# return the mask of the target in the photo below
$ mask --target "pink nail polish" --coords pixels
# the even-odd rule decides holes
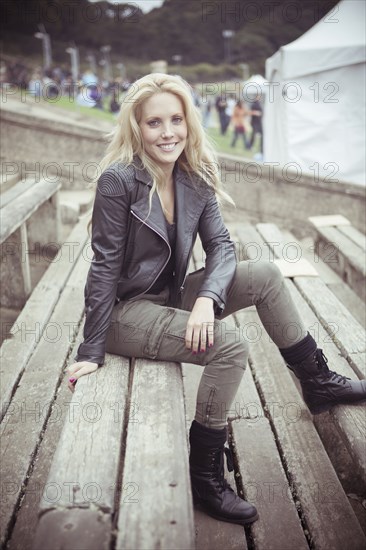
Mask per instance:
[[[68,379],[70,380],[69,381],[72,383],[74,383],[76,380],[76,378],[72,377]]]

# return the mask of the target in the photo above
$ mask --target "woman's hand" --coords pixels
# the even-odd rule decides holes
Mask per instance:
[[[188,320],[185,338],[187,348],[191,350],[194,354],[196,353],[206,351],[206,347],[212,347],[214,342],[214,302],[212,298],[206,297],[198,297]]]
[[[99,365],[96,363],[84,361],[74,363],[67,368],[68,381],[68,385],[69,389],[73,392],[75,391],[75,385],[78,379],[83,375],[88,374],[97,370]]]

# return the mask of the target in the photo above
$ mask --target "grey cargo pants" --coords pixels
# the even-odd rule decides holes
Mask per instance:
[[[114,308],[106,342],[106,351],[112,353],[130,357],[140,357],[197,364],[205,366],[198,389],[195,420],[209,427],[219,429],[227,424],[227,414],[233,401],[247,364],[248,354],[248,344],[230,319],[224,319],[238,310],[254,305],[267,332],[279,349],[289,347],[299,342],[307,335],[307,331],[301,320],[284,282],[284,278],[275,264],[263,261],[242,261],[237,264],[236,272],[228,293],[226,307],[222,316],[214,318],[214,345],[203,353],[193,354],[185,345],[186,326],[204,275],[204,270],[195,271],[187,276],[180,309],[169,307],[169,292],[167,288],[157,295],[144,295],[143,299],[119,302]]]

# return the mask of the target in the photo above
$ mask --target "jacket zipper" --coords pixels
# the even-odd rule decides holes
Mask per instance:
[[[181,295],[184,289],[184,284],[187,277],[188,276],[189,264],[190,259],[192,250],[193,247],[192,247],[189,252],[188,257],[188,262],[186,267],[185,274],[184,278],[179,290],[179,292]]]
[[[131,210],[132,215],[134,215],[140,222],[144,224],[161,237],[167,245],[169,250],[169,254],[168,258],[160,271],[153,281],[148,287],[148,288],[133,298],[136,298],[146,293],[154,284],[162,272],[169,261],[169,260],[171,256],[171,248],[169,243],[164,237],[164,236],[157,231],[147,223],[144,221],[136,214]]]

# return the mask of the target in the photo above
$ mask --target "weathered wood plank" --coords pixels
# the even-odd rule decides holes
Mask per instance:
[[[111,516],[98,510],[73,508],[75,509],[53,510],[49,511],[42,516],[38,526],[34,543],[33,550],[78,550],[109,550],[111,542],[111,529],[112,527]]]
[[[11,204],[7,204],[1,211],[0,228],[0,243],[3,243],[12,232],[13,232],[27,219],[46,201],[61,188],[61,181],[56,181],[52,182],[50,181],[42,180],[16,198]]]
[[[5,207],[6,205],[10,203],[14,200],[21,194],[31,188],[35,183],[35,178],[28,178],[21,181],[3,193],[1,194],[0,205],[1,208]]]
[[[359,275],[365,277],[366,270],[365,263],[365,252],[352,240],[346,235],[333,226],[329,228],[325,228],[317,229],[319,252],[321,256],[327,258],[333,269],[338,270],[343,270],[344,274],[347,272],[347,269],[350,265],[355,271],[355,275]]]
[[[67,383],[67,366],[65,366],[65,375],[56,393],[54,402],[51,409],[43,435],[31,465],[31,470],[28,474],[27,478],[27,482],[22,495],[21,504],[20,508],[16,512],[15,522],[11,534],[11,538],[8,544],[9,550],[32,550],[39,514],[39,507],[43,492],[47,487],[47,480],[51,466],[67,416],[73,409],[69,410],[72,395]],[[83,340],[83,329],[84,323],[82,323],[79,330],[72,352],[69,357],[68,364],[74,363],[73,356],[79,345]]]
[[[27,254],[27,243],[24,239],[24,233],[21,226],[9,236],[5,242],[0,245],[0,275],[1,297],[1,306],[9,308],[21,309],[26,302],[29,295],[29,290],[30,278],[27,277],[27,269],[29,272],[29,257]]]
[[[269,345],[269,338],[261,338],[261,343],[263,340],[263,353],[258,354],[258,373],[256,370],[256,380],[263,379],[262,383],[267,385],[267,392],[264,396],[271,405],[272,414],[276,415],[275,409],[273,407],[273,403],[277,403],[277,413],[278,415],[278,406],[281,402],[280,399],[275,400],[274,395],[277,391],[284,392],[284,387],[288,392],[289,386],[285,379],[288,375],[287,369],[279,368],[283,361],[278,352],[273,344]],[[278,255],[283,253],[283,245],[281,233],[275,226],[268,224],[261,226],[262,231],[262,235],[257,234],[253,230],[250,237],[254,242],[258,241],[263,248],[262,236],[265,232],[268,243],[278,243],[276,249]],[[325,350],[330,360],[337,359],[337,370],[341,372],[343,367],[346,371],[340,374],[345,374],[349,368],[346,362],[340,357],[330,339],[321,326],[322,331],[320,335],[321,340],[319,340],[319,334],[315,335],[318,341]],[[316,318],[303,299],[299,299],[299,295],[294,286],[289,280],[286,283],[297,305],[302,305],[300,312],[306,324],[311,328],[316,322]],[[268,361],[267,357],[271,357],[271,359],[278,366],[275,372],[269,369],[267,374],[262,371],[262,365],[264,369],[265,361]],[[346,407],[336,407],[337,411],[337,421],[339,422],[342,415],[342,409],[346,409]],[[290,404],[293,400],[293,406],[298,407],[293,399],[290,392],[287,396],[287,403]],[[359,447],[357,453],[359,458],[361,458],[360,462],[364,461],[362,452]],[[347,439],[351,440],[356,431],[352,431],[352,436],[350,435],[348,427]],[[325,415],[320,415],[314,418],[315,422],[321,423],[321,417]],[[357,407],[358,413],[362,414],[362,407]],[[251,314],[249,310],[245,310],[246,316]],[[316,529],[320,532],[320,526],[317,527],[315,522]],[[252,322],[259,322],[259,319],[255,321],[254,316]],[[272,357],[275,352],[276,362]],[[361,444],[362,439],[358,439],[358,444]],[[347,442],[352,449],[351,441]],[[271,346],[277,351],[271,351]],[[356,407],[352,407],[353,414]],[[357,422],[355,416],[352,421]],[[304,478],[305,480],[305,471],[303,473]],[[306,407],[304,412],[308,412]],[[319,331],[319,322],[317,325]],[[258,342],[256,346],[258,349]],[[313,446],[314,449],[318,447]],[[243,234],[239,231],[240,235]]]
[[[363,328],[352,315],[324,284],[320,279],[315,279],[309,280],[305,277],[300,277],[295,279],[295,284],[312,309],[315,311],[318,318],[329,334],[332,339],[343,354],[347,359],[355,372],[360,378],[366,378],[366,367],[364,359],[365,355],[365,332]]]
[[[129,417],[127,431],[126,451],[123,474],[123,483],[126,493],[120,502],[117,542],[116,549],[142,549],[159,548],[163,550],[194,549],[194,533],[192,499],[189,474],[187,442],[185,428],[183,386],[180,364],[137,359],[134,366],[131,400],[132,407]]]
[[[74,270],[72,280],[66,286],[52,316],[52,320],[42,335],[42,339],[30,360],[15,393],[1,426],[2,447],[1,452],[1,471],[3,483],[11,483],[13,490],[4,496],[0,517],[0,522],[2,537],[6,537],[9,526],[33,457],[36,451],[51,408],[58,385],[60,376],[76,330],[82,318],[84,312],[83,285],[89,264],[81,257]],[[57,344],[57,353],[54,352]]]
[[[234,402],[237,418],[232,423],[232,430],[235,443],[235,450],[238,460],[241,479],[246,498],[258,508],[259,520],[252,525],[252,537],[256,550],[291,550],[295,548],[306,550],[308,546],[294,500],[291,497],[291,490],[283,468],[273,433],[254,383],[249,366],[240,385]],[[241,327],[247,320],[239,311],[235,316]],[[290,419],[291,412],[290,407],[287,412]],[[287,529],[282,529],[285,524]]]
[[[247,550],[247,543],[244,528],[238,525],[222,522],[211,517],[195,507],[194,512],[194,516],[196,539],[195,541],[197,550],[221,550],[225,548],[232,550]],[[203,369],[200,365],[188,364],[182,364],[185,401],[186,407],[186,416],[187,438],[189,438],[189,428],[195,416],[197,392]],[[228,472],[225,467],[225,477],[231,485],[234,490],[236,490],[236,481],[233,472]]]
[[[57,507],[88,507],[93,506],[105,512],[112,513],[114,509],[114,501],[117,487],[119,462],[121,453],[123,428],[127,406],[129,375],[129,360],[121,357],[107,354],[105,365],[94,372],[79,379],[72,397],[69,410],[51,467],[47,482],[48,487],[57,487],[56,498],[49,498],[45,491],[39,507],[42,512]]]
[[[30,357],[42,338],[42,334],[47,327],[48,321],[64,287],[68,280],[82,252],[87,260],[87,250],[84,246],[88,238],[86,228],[87,218],[83,218],[77,225],[70,234],[67,240],[60,248],[58,253],[34,290],[10,331],[12,337],[4,341],[0,349],[1,365],[0,375],[1,379],[1,417],[5,414],[13,393]]]
[[[314,216],[308,218],[311,223],[316,227],[320,227],[343,226],[349,226],[351,223],[347,218],[342,215],[337,214],[333,215]]]
[[[30,269],[29,258],[28,253],[25,260],[21,262],[21,269],[23,278],[23,282],[25,294],[28,298],[31,293],[32,288],[31,283]],[[25,222],[20,227],[21,243],[23,243],[27,246],[28,241],[27,232],[27,227]],[[26,254],[28,251],[26,249]]]
[[[346,284],[340,276],[325,263],[322,260],[315,252],[314,246],[309,247],[309,245],[305,242],[300,243],[291,232],[282,229],[281,232],[284,239],[288,242],[295,242],[301,249],[302,253],[302,257],[306,258],[315,268],[318,272],[320,277],[332,292],[352,314],[361,325],[366,329],[366,311],[364,303],[359,298],[355,292]]]
[[[288,476],[293,486],[295,502],[299,502],[299,512],[310,535],[311,543],[316,550],[340,550],[349,546],[351,539],[353,550],[360,550],[364,547],[366,540],[327,454],[312,422],[310,414],[305,406],[275,345],[266,336],[251,342],[251,354],[255,379],[260,389],[261,396],[267,406],[267,412],[273,426]],[[249,310],[243,310],[241,322],[261,324],[257,314]]]
[[[259,513],[259,520],[251,526],[251,535],[256,549],[270,550],[300,548],[307,548],[308,544],[302,527],[296,505],[292,497],[291,490],[284,471],[271,427],[266,415],[269,403],[264,411],[260,397],[255,386],[251,371],[248,366],[238,390],[234,403],[235,413],[232,423],[232,429],[236,453],[240,471],[241,480],[246,498],[255,504]],[[232,228],[232,236],[239,245],[250,242],[258,244],[260,248],[255,250],[252,246],[252,252],[257,255],[259,249],[262,255],[267,256],[270,250],[263,242],[260,236],[252,226],[238,226]],[[241,310],[234,315],[239,327],[246,326],[246,318]],[[255,315],[255,307],[245,309]],[[246,241],[241,241],[238,232],[245,236]],[[239,259],[246,259],[244,254],[239,252]],[[289,527],[283,530],[284,523]],[[277,408],[273,405],[273,411]]]
[[[343,216],[339,215],[330,215],[328,216],[320,216],[312,217],[308,218],[311,223],[316,227],[316,229],[324,227],[336,227],[339,232],[346,236],[356,244],[364,251],[366,251],[366,236],[353,226],[349,220]]]
[[[357,374],[362,378],[366,376],[366,367],[364,363],[362,355],[365,351],[365,332],[363,328],[338,299],[337,299],[320,278],[300,277],[294,277],[294,283],[309,304],[333,340],[346,357]],[[258,231],[271,247],[270,243],[277,242],[280,244],[272,249],[276,257],[284,257],[284,249],[287,243],[284,243],[281,233],[277,226],[270,224],[257,224]]]
[[[316,244],[317,252],[324,260],[329,262],[331,266],[355,291],[364,301],[366,298],[365,284],[366,274],[366,255],[365,251],[343,233],[339,231],[336,227],[323,227],[317,229],[317,242]]]
[[[4,194],[13,186],[20,180],[21,176],[20,169],[19,171],[17,166],[17,172],[15,173],[6,173],[7,167],[5,167],[1,166],[0,181],[0,194]],[[5,169],[5,172],[3,172],[3,169]]]
[[[310,327],[317,328],[318,332],[315,336],[317,340],[325,350],[330,360],[336,362],[337,371],[343,374],[349,374],[349,367],[345,360],[340,358],[338,353],[331,341],[322,327],[316,322],[316,318],[305,302],[299,295],[291,281],[287,281],[288,287],[297,306],[300,307],[300,313],[306,325]],[[350,432],[350,427],[346,427],[346,421],[344,420],[345,431],[343,433],[347,438],[348,447],[356,453],[356,461],[361,468],[361,472],[364,467],[363,439],[359,435],[359,430],[354,428]],[[262,247],[262,236],[264,233],[269,243],[277,243],[276,251],[278,255],[283,253],[283,242],[281,234],[276,226],[269,224],[261,224],[262,235],[256,234],[253,230],[251,236],[254,242],[258,241]],[[352,411],[352,423],[358,424],[358,414],[362,414],[362,406],[354,406],[348,408]],[[342,410],[349,409],[345,407],[336,407],[337,412],[335,418],[335,424],[342,423]],[[323,414],[314,418],[315,422],[321,424]],[[281,384],[281,375],[285,376],[281,371],[276,373],[276,380],[278,377]],[[282,379],[282,386],[286,387],[286,383]],[[268,357],[272,354],[268,349]],[[361,421],[361,426],[365,423]]]
[[[360,480],[366,480],[366,419],[365,408],[363,404],[358,404],[333,407],[330,413],[333,421],[341,434],[354,462],[353,476],[357,475]],[[344,376],[354,377],[352,370],[345,358],[341,357],[338,350],[321,324],[317,322],[313,312],[305,300],[300,297],[298,292],[292,284],[288,284],[289,291],[294,301],[305,324],[309,329],[318,344],[323,350],[328,359],[331,371],[332,369]],[[313,419],[315,424],[318,425],[322,423],[322,416],[315,415]]]
[[[237,228],[236,233],[239,245],[239,259],[242,260],[242,259],[254,261],[260,261],[260,260],[273,262],[274,258],[274,254],[269,246],[265,244],[263,239],[252,225],[244,224]]]
[[[363,328],[366,329],[366,310],[364,302],[357,297],[356,293],[348,286],[341,282],[340,283],[328,284],[327,286],[342,304],[351,312],[354,317]]]
[[[350,226],[337,226],[337,229],[351,240],[365,252],[366,252],[366,236],[353,226],[349,225]]]
[[[360,479],[366,479],[366,419],[364,406],[361,404],[349,406],[339,406],[334,408],[333,415],[334,421],[337,426],[354,461],[356,470]],[[341,374],[352,378],[354,375],[348,363],[340,356],[331,339],[327,334],[311,310],[308,304],[299,293],[293,283],[286,281],[287,285],[293,300],[305,324],[309,329],[319,346],[323,349],[330,363],[331,369]],[[272,224],[257,224],[263,237],[266,238],[268,243],[276,241],[280,243],[280,247],[273,252],[277,255],[281,254],[283,243],[280,230]],[[318,293],[324,293],[324,284],[317,286],[318,290],[313,292],[313,297],[316,304],[318,303]],[[321,422],[321,417],[314,416],[314,422],[317,424]],[[305,277],[295,277],[294,282],[296,286],[297,281],[302,281]],[[313,284],[309,285],[314,287],[319,280],[309,279]],[[317,313],[317,306],[314,311]]]

